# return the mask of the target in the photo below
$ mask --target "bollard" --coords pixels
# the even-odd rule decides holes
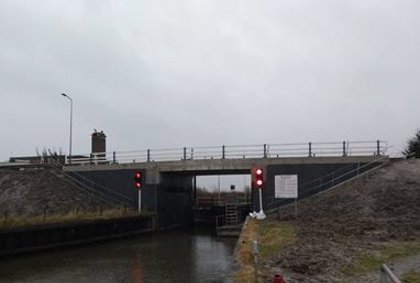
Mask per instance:
[[[285,279],[284,279],[283,275],[279,274],[275,274],[272,281],[274,283],[286,283]]]

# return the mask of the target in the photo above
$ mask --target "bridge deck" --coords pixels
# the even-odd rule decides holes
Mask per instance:
[[[119,164],[108,164],[78,165],[67,166],[64,170],[73,171],[84,171],[107,170],[134,169],[156,170],[162,173],[176,173],[183,172],[188,173],[193,172],[198,175],[219,174],[249,174],[251,169],[257,166],[280,165],[305,164],[343,164],[358,163],[383,162],[389,158],[382,156],[347,156],[345,157],[300,157],[278,158],[259,158],[225,159],[186,160],[151,162],[146,162]]]

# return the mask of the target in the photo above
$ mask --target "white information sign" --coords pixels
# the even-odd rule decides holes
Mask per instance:
[[[298,175],[275,175],[275,198],[293,198],[297,199],[298,197]]]

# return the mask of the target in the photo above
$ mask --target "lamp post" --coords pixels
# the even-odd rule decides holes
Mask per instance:
[[[69,145],[69,155],[68,160],[69,164],[71,164],[72,148],[72,129],[73,111],[73,102],[72,98],[68,95],[64,93],[61,93],[61,95],[69,99],[70,103],[70,128]]]

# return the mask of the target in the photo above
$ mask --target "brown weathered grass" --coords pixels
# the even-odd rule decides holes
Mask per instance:
[[[295,225],[289,224],[285,222],[280,223],[273,221],[268,221],[268,220],[261,223],[259,227],[259,231],[261,246],[261,255],[264,259],[270,257],[274,255],[285,247],[295,242],[297,238],[297,233]]]
[[[254,274],[253,247],[253,241],[257,239],[257,233],[259,224],[256,220],[252,219],[248,219],[242,231],[241,237],[238,242],[237,250],[235,256],[235,260],[238,264],[238,268],[236,272],[233,277],[235,282],[253,282]]]
[[[22,227],[45,224],[68,223],[74,223],[86,221],[99,220],[113,219],[141,215],[136,211],[132,210],[116,209],[105,209],[107,210],[93,212],[91,211],[75,211],[64,214],[46,215],[45,217],[42,215],[33,217],[19,216],[15,216],[11,217],[6,220],[0,221],[0,229],[4,229]],[[142,212],[141,216],[142,215],[150,215],[150,212]]]
[[[250,219],[244,228],[240,239],[239,240],[235,259],[238,264],[238,269],[233,278],[235,282],[254,282],[255,276],[255,269],[253,251],[253,241],[258,241],[260,250],[259,255],[259,259],[258,276],[260,277],[264,273],[263,268],[276,253],[285,247],[296,242],[297,234],[295,226],[285,223],[279,223],[267,220],[261,221]]]
[[[370,252],[358,255],[355,262],[350,266],[344,267],[342,270],[344,274],[348,275],[352,275],[365,274],[372,271],[379,270],[382,264],[398,258],[402,258],[418,254],[420,251],[420,241],[400,242],[392,241],[394,242],[390,242],[384,243],[382,247],[374,252]]]
[[[420,271],[411,270],[411,271],[403,275],[401,281],[404,283],[420,283]]]

